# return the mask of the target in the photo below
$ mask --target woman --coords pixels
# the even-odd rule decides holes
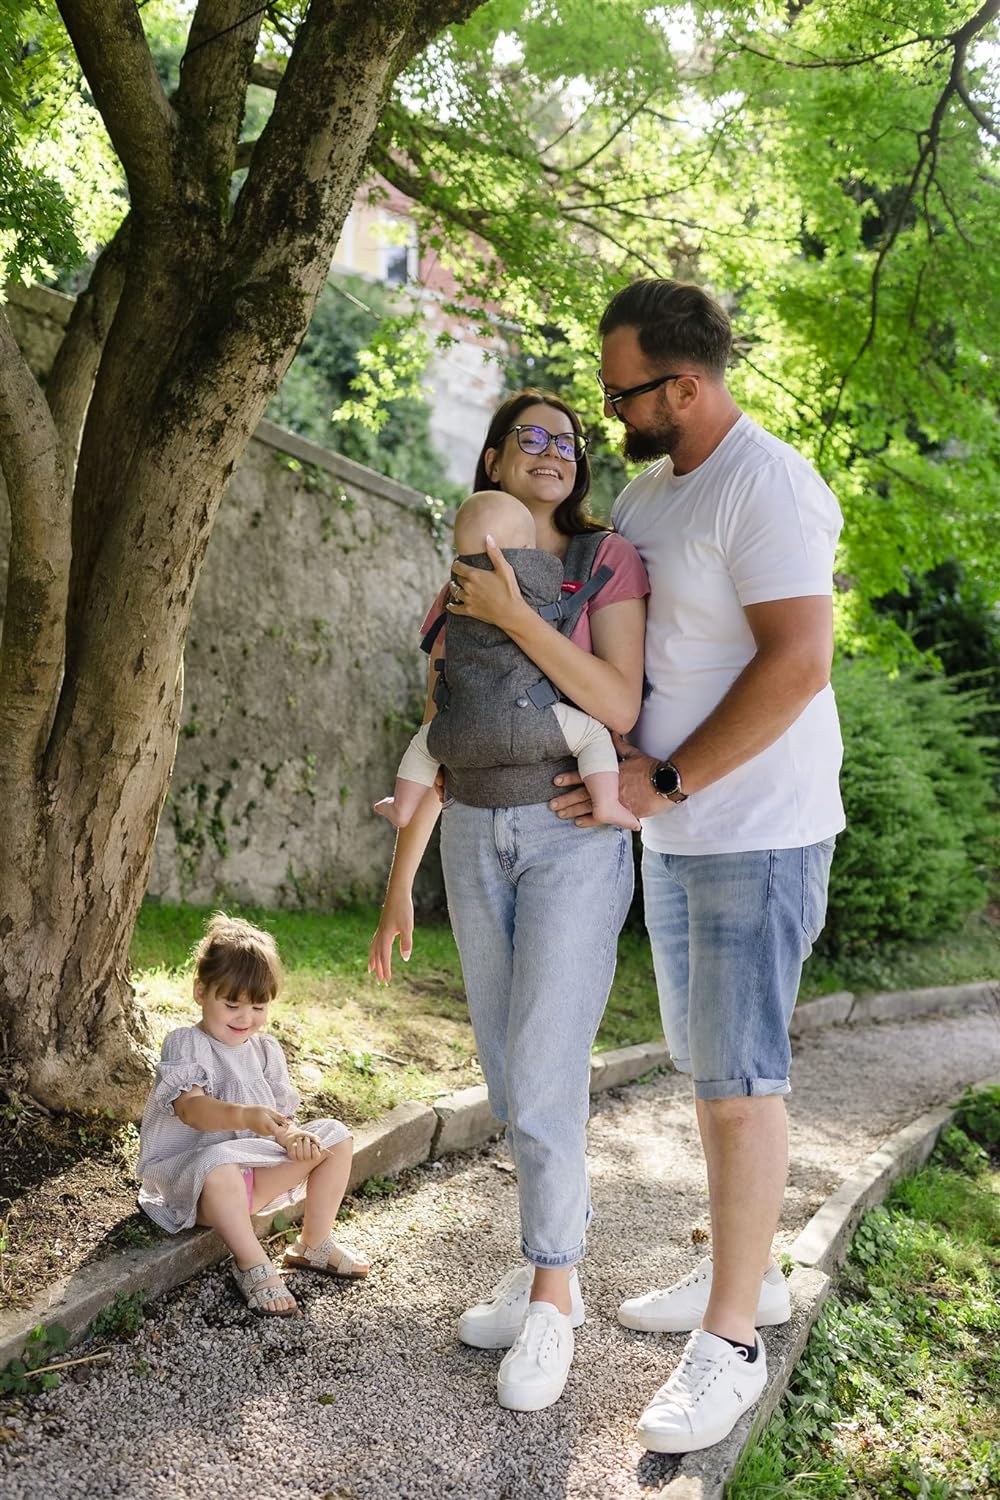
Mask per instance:
[[[441,853],[450,917],[458,946],[478,1052],[494,1114],[506,1123],[518,1179],[524,1262],[507,1273],[486,1299],[462,1314],[458,1333],[467,1344],[509,1350],[497,1373],[500,1405],[517,1410],[539,1410],[560,1398],[573,1355],[573,1328],[585,1320],[575,1264],[584,1256],[590,1202],[585,1159],[591,1048],[613,979],[618,936],[633,893],[631,837],[615,826],[583,827],[557,818],[546,801],[486,808],[450,800],[442,814]],[[613,576],[590,602],[569,637],[560,634],[523,601],[513,571],[497,547],[488,547],[493,572],[456,563],[447,610],[499,626],[569,700],[620,734],[630,730],[638,714],[642,693],[646,574],[631,544],[609,531],[593,562],[613,568]],[[504,402],[490,424],[476,472],[474,489],[503,489],[525,504],[535,522],[537,547],[563,558],[573,535],[603,529],[584,513],[591,476],[579,417],[553,395],[529,389]],[[369,970],[388,982],[394,941],[405,959],[412,949],[412,881],[441,807],[433,787],[406,828],[400,830],[380,921],[370,946]],[[435,712],[430,692],[425,721]],[[443,654],[439,635],[432,657]]]

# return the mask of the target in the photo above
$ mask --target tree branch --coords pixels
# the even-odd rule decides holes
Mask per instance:
[[[563,170],[563,175],[569,175],[574,176],[584,170],[608,149],[645,107],[651,95],[647,95],[619,122],[609,137],[580,162]]]
[[[62,443],[68,484],[71,489],[82,430],[104,344],[116,310],[124,281],[130,225],[127,216],[94,265],[88,285],[78,296],[46,383],[46,397]]]
[[[255,63],[250,71],[249,83],[276,92],[280,87],[284,74],[283,70],[269,64],[261,63]]]
[[[950,100],[959,94],[959,85],[963,78],[968,47],[973,38],[992,21],[1000,10],[1000,0],[986,0],[981,8],[949,38],[953,48],[952,61],[948,79],[935,104],[928,126],[918,137],[923,143],[887,235],[875,261],[870,286],[870,312],[865,336],[840,378],[832,407],[825,421],[817,456],[821,461],[829,435],[838,417],[849,379],[874,341],[877,325],[881,277],[886,261],[900,234],[905,216],[919,187],[926,167],[928,187],[934,178],[942,126]]]
[[[70,561],[70,503],[59,437],[45,398],[17,345],[5,314],[0,308],[0,464],[7,485],[12,523],[6,605],[0,648],[0,802],[8,811],[17,807],[37,778],[63,668],[65,633],[65,610]]]
[[[946,34],[916,33],[911,37],[872,52],[844,58],[832,58],[814,55],[810,60],[799,60],[780,56],[741,41],[734,41],[735,49],[755,56],[781,67],[797,69],[845,69],[870,63],[915,45],[938,42],[945,44],[940,50],[946,50],[946,45],[952,39]]]
[[[991,135],[996,140],[1000,141],[1000,128],[971,96],[968,90],[967,81],[963,75],[956,82],[956,91],[969,112],[984,131]]]
[[[564,217],[597,236],[616,246],[627,257],[635,260],[649,271],[652,276],[659,278],[667,277],[667,270],[653,262],[643,253],[617,239],[606,226],[593,224],[588,220],[564,209]]]
[[[248,0],[199,0],[190,30],[186,51],[181,63],[179,86],[173,103],[188,132],[195,156],[201,159],[205,181],[218,191],[213,196],[225,203],[236,150],[237,139],[246,104],[246,93],[253,67],[263,15],[260,5],[252,8]]]
[[[422,204],[448,219],[458,227],[485,238],[489,237],[490,217],[484,210],[464,208],[454,202],[442,202],[433,191],[434,183],[431,177],[417,175],[405,167],[376,140],[370,148],[368,160],[371,166],[397,190],[413,200]]]
[[[125,171],[133,206],[145,212],[168,199],[171,183],[171,157],[176,118],[159,81],[134,0],[56,0],[99,111]]]

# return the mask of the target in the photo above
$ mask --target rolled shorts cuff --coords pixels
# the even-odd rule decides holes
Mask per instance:
[[[522,1239],[522,1253],[527,1261],[533,1265],[545,1269],[569,1268],[583,1259],[585,1254],[585,1241],[581,1241],[575,1249],[564,1252],[549,1253],[532,1250]]]
[[[771,1079],[755,1077],[741,1077],[741,1078],[721,1080],[694,1080],[694,1093],[696,1098],[708,1100],[738,1097],[763,1097],[789,1094],[790,1090],[789,1078]]]

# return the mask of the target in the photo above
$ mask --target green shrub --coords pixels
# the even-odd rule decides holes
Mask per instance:
[[[909,588],[905,594],[897,591],[872,601],[876,612],[894,619],[921,652],[933,653],[948,677],[961,679],[962,685],[982,688],[991,700],[991,707],[982,717],[982,727],[1000,736],[1000,605],[995,584],[991,587],[983,577],[977,577],[955,559],[947,560],[923,575],[908,574]]]
[[[977,731],[984,705],[982,693],[953,691],[943,677],[904,668],[891,678],[879,664],[861,658],[839,662],[833,674],[846,747],[841,784],[848,826],[839,839],[832,870],[827,925],[817,948],[833,957],[886,940],[918,940],[958,927],[965,915],[984,906],[996,853],[993,777],[995,742]]]
[[[959,1100],[956,1112],[956,1126],[961,1128],[971,1138],[989,1151],[1000,1152],[1000,1085],[989,1085],[979,1089],[967,1088]]]

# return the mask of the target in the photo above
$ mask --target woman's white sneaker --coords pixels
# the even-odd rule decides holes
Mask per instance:
[[[534,1266],[525,1262],[506,1273],[484,1300],[465,1311],[459,1319],[458,1332],[461,1341],[474,1347],[489,1349],[510,1348],[517,1336],[528,1308],[534,1273]],[[581,1326],[585,1319],[585,1310],[577,1272],[574,1266],[570,1279],[571,1307],[570,1319],[572,1328]]]
[[[574,1350],[574,1338],[571,1317],[560,1313],[554,1305],[546,1302],[531,1302],[512,1346],[502,1361],[497,1377],[498,1402],[504,1408],[521,1411],[537,1411],[552,1405],[562,1394],[571,1364]]]
[[[651,1291],[638,1297],[625,1300],[618,1310],[618,1321],[626,1327],[649,1332],[687,1332],[700,1328],[708,1304],[712,1281],[712,1259],[706,1256],[688,1275],[664,1289]],[[774,1326],[787,1322],[791,1315],[790,1297],[786,1280],[778,1267],[772,1267],[762,1280],[755,1320],[756,1327]]]
[[[648,1450],[661,1453],[684,1453],[710,1447],[727,1436],[741,1416],[758,1400],[767,1382],[766,1354],[760,1336],[756,1335],[756,1360],[748,1362],[744,1353],[723,1339],[700,1329],[690,1336],[677,1369],[658,1391],[644,1411],[638,1425],[639,1442]]]

